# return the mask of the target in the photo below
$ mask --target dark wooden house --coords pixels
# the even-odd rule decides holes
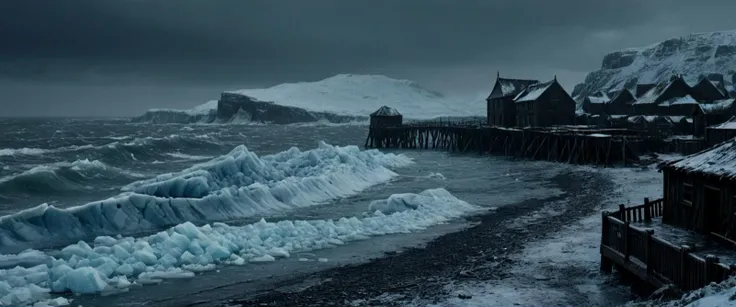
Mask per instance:
[[[605,93],[599,91],[590,96],[585,97],[582,102],[583,112],[590,114],[597,114],[599,115],[604,114],[610,114],[608,107],[611,100]]]
[[[676,75],[678,76],[672,76],[668,82],[661,82],[640,97],[632,104],[634,114],[647,115],[659,115],[661,111],[660,104],[680,98],[684,97],[690,94],[690,86],[685,81],[682,76]],[[688,115],[686,114],[661,114],[664,115]]]
[[[560,125],[574,125],[576,104],[574,100],[558,82],[556,77],[551,81],[529,85],[514,98],[516,108],[517,122],[517,126],[524,127],[528,126],[539,127],[544,127]]]
[[[663,101],[657,105],[658,110],[657,115],[673,116],[688,116],[692,114],[693,108],[700,104],[697,100],[690,95],[686,95],[682,97],[678,97]]]
[[[403,116],[395,109],[387,106],[383,106],[376,111],[370,114],[370,126],[376,127],[379,126],[398,126],[402,125],[403,121]]]
[[[714,146],[721,143],[732,139],[736,137],[736,116],[735,116],[724,122],[717,125],[711,126],[706,128],[705,136],[706,144],[709,146]]]
[[[710,80],[707,78],[702,78],[698,83],[691,88],[691,96],[699,101],[711,101],[720,100],[728,98],[727,94],[723,91]]]
[[[727,121],[731,118],[736,115],[736,99],[732,98],[708,103],[701,103],[693,107],[692,115],[694,124],[694,135],[699,136],[703,136],[706,131],[706,127],[717,125]]]
[[[733,236],[734,227],[736,220],[736,142],[730,140],[716,147],[684,158],[680,160],[665,163],[661,167],[664,177],[664,195],[663,222],[707,234],[714,233],[729,237]]]
[[[628,89],[624,89],[616,93],[611,100],[608,105],[608,110],[610,114],[618,115],[622,115],[631,114],[632,104],[636,99],[632,93]]]
[[[494,126],[513,127],[516,123],[516,107],[513,100],[516,96],[528,86],[534,84],[539,83],[539,81],[535,80],[512,79],[500,78],[500,74],[497,74],[496,82],[491,93],[487,98],[487,117],[489,125]]]

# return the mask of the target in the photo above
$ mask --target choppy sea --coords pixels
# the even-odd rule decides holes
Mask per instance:
[[[0,303],[15,303],[59,296],[47,291],[58,292],[84,306],[177,305],[188,297],[206,300],[218,293],[209,290],[246,282],[255,289],[259,283],[273,278],[358,261],[467,226],[457,218],[533,198],[543,198],[560,193],[549,180],[567,169],[564,165],[467,154],[459,155],[437,151],[365,151],[362,147],[368,128],[361,126],[179,125],[132,124],[124,120],[98,119],[0,119],[0,242]],[[37,249],[21,257],[13,256],[27,248]],[[171,228],[182,221],[192,221],[187,227]],[[91,292],[80,297],[68,292]]]

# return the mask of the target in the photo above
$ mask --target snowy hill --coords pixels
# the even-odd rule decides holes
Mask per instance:
[[[253,118],[273,118],[274,114],[298,114],[294,120],[284,118],[271,121],[277,123],[315,121],[338,119],[342,122],[347,119],[364,120],[373,112],[385,105],[395,108],[407,119],[429,119],[439,117],[468,117],[485,115],[485,102],[481,99],[448,97],[439,92],[428,89],[412,81],[395,79],[380,75],[362,75],[340,74],[320,81],[310,82],[286,83],[267,88],[229,91],[223,93],[221,100],[241,100],[247,103],[257,103],[255,112],[248,111]],[[191,110],[152,110],[133,120],[151,122],[191,122],[200,121],[215,122],[217,113],[217,102],[213,101]],[[269,112],[269,116],[258,116]],[[229,121],[220,119],[223,123]]]
[[[380,75],[361,75],[341,74],[323,80],[311,82],[287,83],[264,89],[247,89],[230,92],[255,98],[264,101],[272,101],[278,104],[296,107],[311,111],[332,113],[337,115],[358,116],[366,116],[385,105],[398,109],[406,118],[426,119],[441,116],[471,116],[485,113],[485,108],[476,110],[467,110],[468,103],[461,103],[461,99],[453,99],[445,96],[439,92],[427,89],[412,81],[395,79]]]
[[[683,74],[688,82],[696,82],[699,76],[715,73],[724,75],[724,83],[729,84],[728,89],[732,89],[731,84],[736,80],[736,31],[726,31],[722,32],[700,33],[671,39],[646,47],[625,49],[608,54],[603,59],[601,70],[589,73],[583,83],[576,86],[572,96],[583,97],[599,91],[607,92],[611,90],[634,87],[636,83],[656,83],[667,80],[674,74]]]

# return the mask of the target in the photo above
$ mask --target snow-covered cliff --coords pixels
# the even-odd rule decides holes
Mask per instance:
[[[674,74],[682,74],[689,83],[695,83],[701,75],[722,74],[724,85],[732,91],[732,84],[736,82],[736,31],[722,31],[724,32],[701,33],[670,39],[647,47],[633,48],[617,51],[604,56],[601,69],[588,74],[583,83],[576,86],[573,92],[573,97],[584,97],[599,91],[607,92],[624,88],[634,88],[636,84],[655,83],[667,80]]]

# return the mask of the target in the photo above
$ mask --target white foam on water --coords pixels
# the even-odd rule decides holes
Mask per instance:
[[[19,251],[25,248],[48,247],[53,244],[69,243],[101,235],[131,234],[149,231],[155,231],[186,222],[202,223],[216,221],[227,221],[291,210],[297,208],[322,204],[338,198],[354,195],[371,186],[388,181],[398,175],[386,167],[400,167],[413,162],[404,155],[385,154],[375,150],[362,151],[356,146],[338,147],[320,143],[319,148],[303,152],[296,148],[261,158],[243,146],[237,147],[228,154],[194,166],[181,172],[161,175],[151,179],[136,182],[124,187],[125,193],[112,198],[65,209],[61,209],[45,204],[10,215],[0,217],[0,252]]]
[[[360,217],[347,217],[335,220],[325,220],[268,222],[264,220],[244,226],[230,226],[221,222],[198,227],[188,221],[150,236],[140,238],[99,236],[91,245],[82,241],[59,250],[44,253],[37,251],[24,252],[30,258],[39,259],[37,263],[0,270],[0,304],[25,304],[48,298],[49,293],[66,292],[93,294],[120,291],[134,285],[157,283],[165,279],[194,277],[196,272],[214,270],[217,265],[244,265],[248,263],[271,262],[297,253],[327,248],[382,235],[417,232],[482,209],[457,199],[444,189],[432,189],[416,194],[398,194],[371,204],[369,211]],[[3,255],[0,259],[20,261],[22,255]],[[380,205],[395,204],[384,212],[372,210]],[[322,263],[328,259],[317,259]]]

